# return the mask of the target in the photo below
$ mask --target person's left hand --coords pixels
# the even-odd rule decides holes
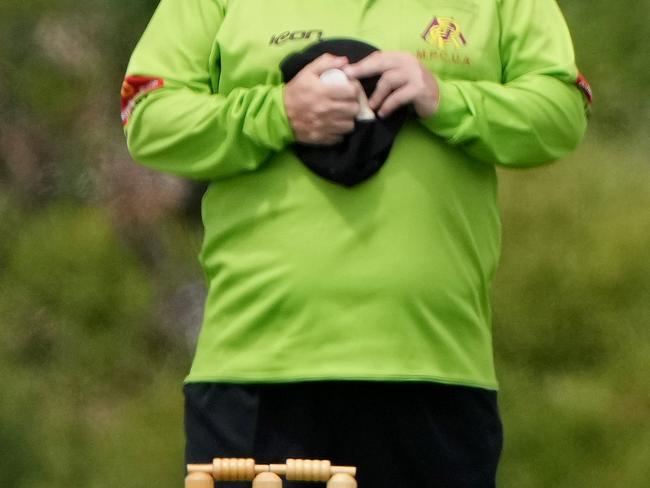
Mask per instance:
[[[401,106],[412,103],[419,117],[425,118],[433,114],[437,110],[439,98],[439,91],[437,79],[412,54],[405,52],[389,52],[377,51],[359,62],[342,68],[346,75],[351,78],[360,79],[377,75],[381,75],[374,92],[369,101],[370,106],[381,118],[386,117]]]

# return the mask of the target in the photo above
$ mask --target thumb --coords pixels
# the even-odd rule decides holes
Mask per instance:
[[[306,65],[304,69],[318,76],[330,69],[341,68],[349,63],[347,57],[334,56],[334,55],[327,53],[320,56],[310,63]]]

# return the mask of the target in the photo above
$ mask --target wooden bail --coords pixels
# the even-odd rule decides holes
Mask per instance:
[[[286,459],[286,479],[290,481],[320,481],[325,482],[329,480],[331,476],[331,462],[327,460]]]
[[[255,477],[252,484],[252,488],[282,488],[282,480],[277,474],[270,472],[262,472]]]
[[[252,481],[256,473],[256,469],[255,460],[248,458],[216,458],[213,460],[212,475],[216,481]]]
[[[335,473],[330,479],[327,484],[327,488],[357,488],[357,484],[356,479],[352,476],[348,474],[344,473]]]
[[[185,479],[185,488],[215,488],[214,479],[209,474],[201,472],[194,472],[187,475]]]

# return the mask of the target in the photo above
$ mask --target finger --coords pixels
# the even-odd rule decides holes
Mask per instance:
[[[346,74],[350,78],[360,79],[381,74],[385,71],[394,67],[395,67],[395,58],[392,53],[377,51],[357,63],[351,64],[344,67],[342,69]]]
[[[384,73],[379,80],[373,93],[369,101],[370,106],[373,110],[382,105],[385,99],[394,91],[400,88],[408,82],[408,79],[405,73],[397,70],[392,70]]]
[[[350,101],[358,99],[357,91],[357,87],[352,83],[347,83],[343,85],[324,85],[324,95],[329,98],[334,100],[345,101]]]
[[[357,98],[358,99],[361,94],[364,93],[364,89],[360,81],[356,79],[350,79],[350,83],[353,87],[355,91],[355,98]]]
[[[354,120],[349,118],[343,119],[336,119],[329,123],[327,127],[326,132],[331,134],[338,135],[348,134],[354,130],[355,126]]]
[[[334,56],[334,55],[327,53],[320,56],[303,68],[304,69],[318,76],[329,69],[340,69],[348,63],[347,57]]]
[[[352,119],[358,114],[360,110],[360,104],[355,100],[351,102],[333,102],[328,111],[329,114],[336,118],[348,118]]]
[[[387,117],[400,107],[409,103],[412,102],[416,94],[414,90],[407,85],[393,92],[383,103],[378,111],[378,115],[382,118]]]

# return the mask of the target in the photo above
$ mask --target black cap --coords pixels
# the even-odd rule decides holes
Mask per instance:
[[[352,186],[361,182],[372,176],[381,168],[388,157],[395,138],[413,108],[409,105],[398,109],[386,118],[356,121],[354,131],[344,137],[342,142],[330,146],[298,143],[293,144],[293,149],[301,161],[311,170],[322,177],[346,186]],[[355,39],[338,38],[323,40],[311,45],[301,52],[292,54],[283,60],[280,66],[284,81],[288,82],[307,65],[323,54],[328,53],[338,56],[346,56],[351,63],[359,62],[373,52],[378,51],[376,47]],[[372,95],[380,76],[376,76],[359,80],[368,98]]]

